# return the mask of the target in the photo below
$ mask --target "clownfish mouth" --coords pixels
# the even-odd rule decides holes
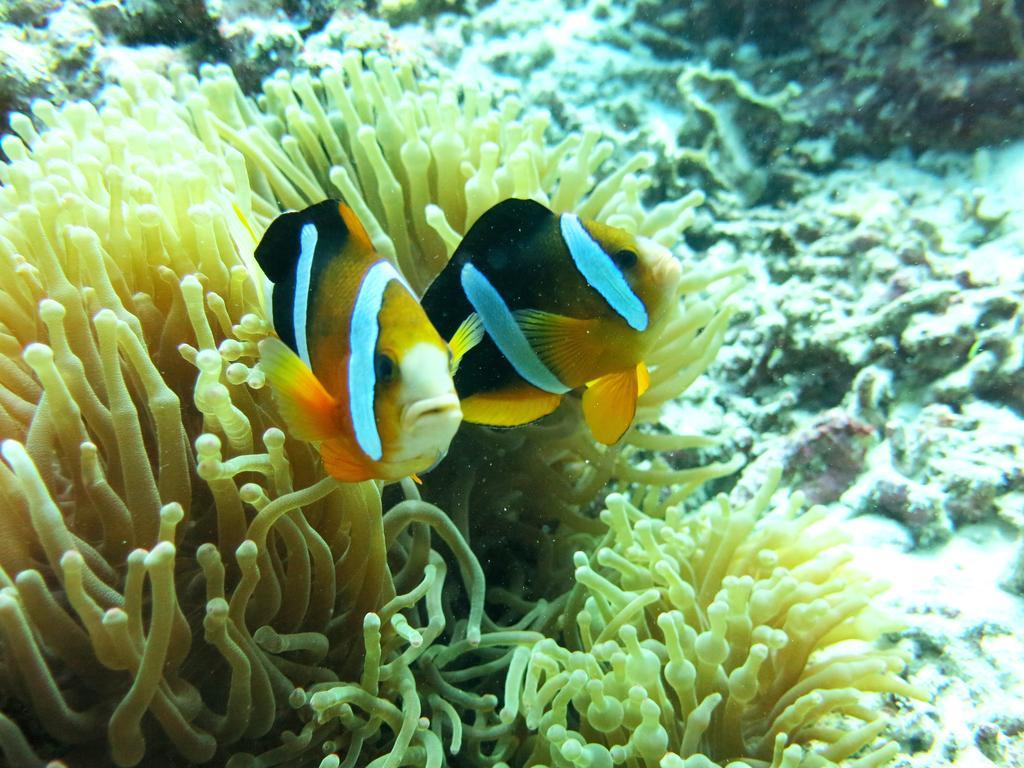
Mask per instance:
[[[425,421],[436,421],[443,422],[454,421],[456,425],[461,422],[462,416],[459,400],[454,393],[448,393],[439,396],[422,399],[412,403],[405,408],[401,417],[403,429],[408,430],[415,430]]]
[[[673,257],[669,249],[652,240],[643,237],[637,238],[638,246],[642,258],[650,264],[655,282],[660,285],[668,284],[673,286],[678,283],[681,275],[681,266],[678,260]]]
[[[462,420],[462,414],[458,398],[454,393],[447,393],[443,395],[416,400],[405,407],[401,416],[401,436],[397,451],[392,461],[413,462],[417,465],[416,471],[422,471],[434,464],[446,454],[451,441],[457,431]]]

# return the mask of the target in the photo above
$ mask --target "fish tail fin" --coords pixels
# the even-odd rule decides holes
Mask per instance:
[[[259,343],[260,363],[273,389],[278,408],[291,433],[299,439],[317,442],[329,440],[337,436],[339,430],[337,401],[324,388],[320,381],[295,353],[279,339],[270,336]]]

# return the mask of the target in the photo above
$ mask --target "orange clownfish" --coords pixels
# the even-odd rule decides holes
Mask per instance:
[[[325,200],[301,211],[285,213],[271,223],[255,251],[255,258],[267,278],[273,326],[279,338],[270,337],[259,343],[261,363],[289,429],[298,438],[318,443],[327,473],[345,482],[372,479],[394,480],[430,468],[444,456],[462,418],[451,375],[449,349],[423,311],[405,280],[372,246],[366,231],[350,207],[336,200]]]
[[[644,359],[662,329],[675,297],[682,268],[668,249],[648,239],[568,213],[559,215],[532,200],[508,199],[487,210],[469,230],[450,261],[422,298],[422,307],[443,336],[480,324],[484,332],[482,340],[464,353],[454,378],[466,422],[503,427],[520,426],[553,412],[566,393],[583,386],[583,415],[597,441],[614,444],[632,423],[638,398],[649,384]]]

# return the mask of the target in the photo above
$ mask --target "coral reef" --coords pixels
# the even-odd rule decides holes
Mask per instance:
[[[760,95],[732,71],[715,70],[705,65],[684,65],[676,84],[683,99],[684,124],[681,133],[684,141],[692,146],[682,146],[670,159],[678,163],[680,177],[688,178],[695,174],[702,186],[735,194],[741,204],[748,205],[779,195],[778,186],[788,188],[777,171],[772,171],[776,154],[793,142],[800,133],[796,122],[789,114],[788,103],[799,90],[791,85],[770,96]]]
[[[81,97],[89,94],[102,82],[98,60],[100,32],[83,8],[73,5],[64,5],[59,2],[26,2],[6,4],[0,11],[0,116],[6,116],[11,110],[26,110],[32,99],[43,98],[60,102],[71,96]]]
[[[1019,5],[1003,0],[943,0],[920,4],[893,4],[878,0],[857,3],[823,0],[808,3],[742,2],[694,2],[682,7],[657,0],[637,0],[623,9],[619,27],[630,30],[624,37],[634,44],[638,41],[660,57],[680,60],[704,59],[721,68],[729,68],[759,90],[773,92],[787,81],[799,82],[802,93],[789,104],[790,110],[810,127],[811,134],[836,146],[839,155],[861,152],[880,156],[907,144],[916,150],[982,147],[1020,136],[1021,110],[1015,99],[1024,66],[1024,22]]]

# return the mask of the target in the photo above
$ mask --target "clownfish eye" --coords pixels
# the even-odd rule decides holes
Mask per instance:
[[[630,269],[636,265],[638,257],[636,252],[627,248],[616,251],[611,257],[614,263],[621,269],[626,270]]]
[[[376,353],[374,360],[374,369],[376,382],[382,384],[390,383],[398,377],[398,367],[396,361],[389,355],[385,353]]]

